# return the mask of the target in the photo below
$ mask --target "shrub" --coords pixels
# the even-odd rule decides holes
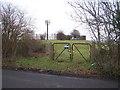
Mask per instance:
[[[118,65],[119,67],[118,62],[119,58],[118,57],[118,44],[116,43],[112,43],[108,45],[106,43],[102,44],[104,43],[101,43],[99,48],[98,45],[94,43],[92,45],[92,59],[94,63],[98,64],[98,68],[95,69],[98,70],[100,72],[101,72],[102,75],[109,77],[118,78],[118,77],[120,74],[119,72],[118,74]]]
[[[32,56],[45,52],[45,44],[43,44],[43,43],[36,40],[26,39],[22,40],[19,42],[19,44],[17,50],[17,56],[28,57],[28,56]],[[34,54],[33,55],[33,53],[34,53]]]
[[[66,40],[66,35],[62,32],[64,31],[59,31],[57,34],[57,40]]]
[[[31,45],[31,51],[37,53],[45,53],[46,49],[45,43],[44,45],[43,43],[36,40],[32,40]]]

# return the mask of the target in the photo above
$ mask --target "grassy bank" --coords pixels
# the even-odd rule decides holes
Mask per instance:
[[[20,58],[14,61],[9,63],[10,62],[6,62],[2,65],[6,66],[3,68],[18,70],[32,71],[39,72],[54,74],[65,75],[69,76],[73,75],[71,76],[90,77],[97,77],[97,78],[99,77],[99,73],[95,71],[93,71],[93,69],[91,67],[91,63],[81,62],[72,61],[68,61],[60,62],[51,60],[48,56],[44,57],[40,57],[36,58],[32,57],[26,58],[21,58],[20,60]]]

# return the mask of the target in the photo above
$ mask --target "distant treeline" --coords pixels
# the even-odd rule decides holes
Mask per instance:
[[[86,36],[84,35],[80,35],[79,31],[77,30],[73,30],[70,34],[70,35],[63,34],[65,33],[62,31],[58,31],[57,34],[48,34],[49,41],[50,40],[86,40]],[[36,39],[45,40],[46,40],[46,34],[36,34],[34,38]]]

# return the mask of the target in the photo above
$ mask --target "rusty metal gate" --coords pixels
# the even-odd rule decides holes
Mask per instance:
[[[71,44],[67,42],[57,42],[52,44],[53,50],[53,54],[52,59],[54,60],[58,60],[58,59],[63,53],[63,52],[67,51],[67,55],[69,55],[69,60],[73,59],[70,57],[72,57],[71,52]],[[61,46],[59,46],[58,47],[58,50],[57,50],[59,54],[56,54],[55,48],[55,44],[56,45],[60,45]],[[61,49],[61,48],[62,45],[62,51],[60,50]],[[60,49],[59,50],[59,47],[60,47]],[[63,47],[63,45],[64,45],[64,46]],[[65,55],[64,54],[64,56],[65,56]]]
[[[77,59],[75,57],[77,57],[79,58],[78,59],[82,59],[80,58],[79,57],[80,55],[82,58],[83,59],[86,61],[89,60],[87,59],[91,60],[91,45],[88,43],[75,43],[71,44],[67,42],[55,42],[57,43],[52,43],[52,48],[53,46],[52,51],[53,49],[52,58],[54,60],[59,60],[57,59],[61,56],[62,58],[61,54],[62,56],[63,52],[67,51],[67,54],[70,56],[68,56],[70,61]],[[59,51],[58,54],[56,54],[55,49],[55,45],[61,45],[57,47],[59,48],[60,47],[61,48],[62,45],[62,50],[57,49],[59,50],[56,51]],[[87,47],[87,49],[83,49],[84,46],[84,48]],[[63,57],[66,55],[65,53]],[[88,54],[86,54],[87,51]]]
[[[73,61],[75,56],[76,58],[78,54],[76,54],[77,53],[79,53],[80,56],[87,62],[88,59],[91,60],[91,45],[88,43],[73,43],[71,48],[72,50],[71,49],[72,53],[72,57],[71,57]],[[76,50],[76,53],[75,52],[75,48]],[[78,48],[79,46],[80,48]],[[81,46],[82,47],[80,47],[80,46]],[[79,58],[78,57],[78,59],[79,59]]]

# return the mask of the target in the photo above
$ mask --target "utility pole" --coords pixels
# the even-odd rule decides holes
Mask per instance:
[[[47,41],[48,39],[48,26],[50,23],[50,21],[49,20],[45,20],[45,24],[47,25]]]

